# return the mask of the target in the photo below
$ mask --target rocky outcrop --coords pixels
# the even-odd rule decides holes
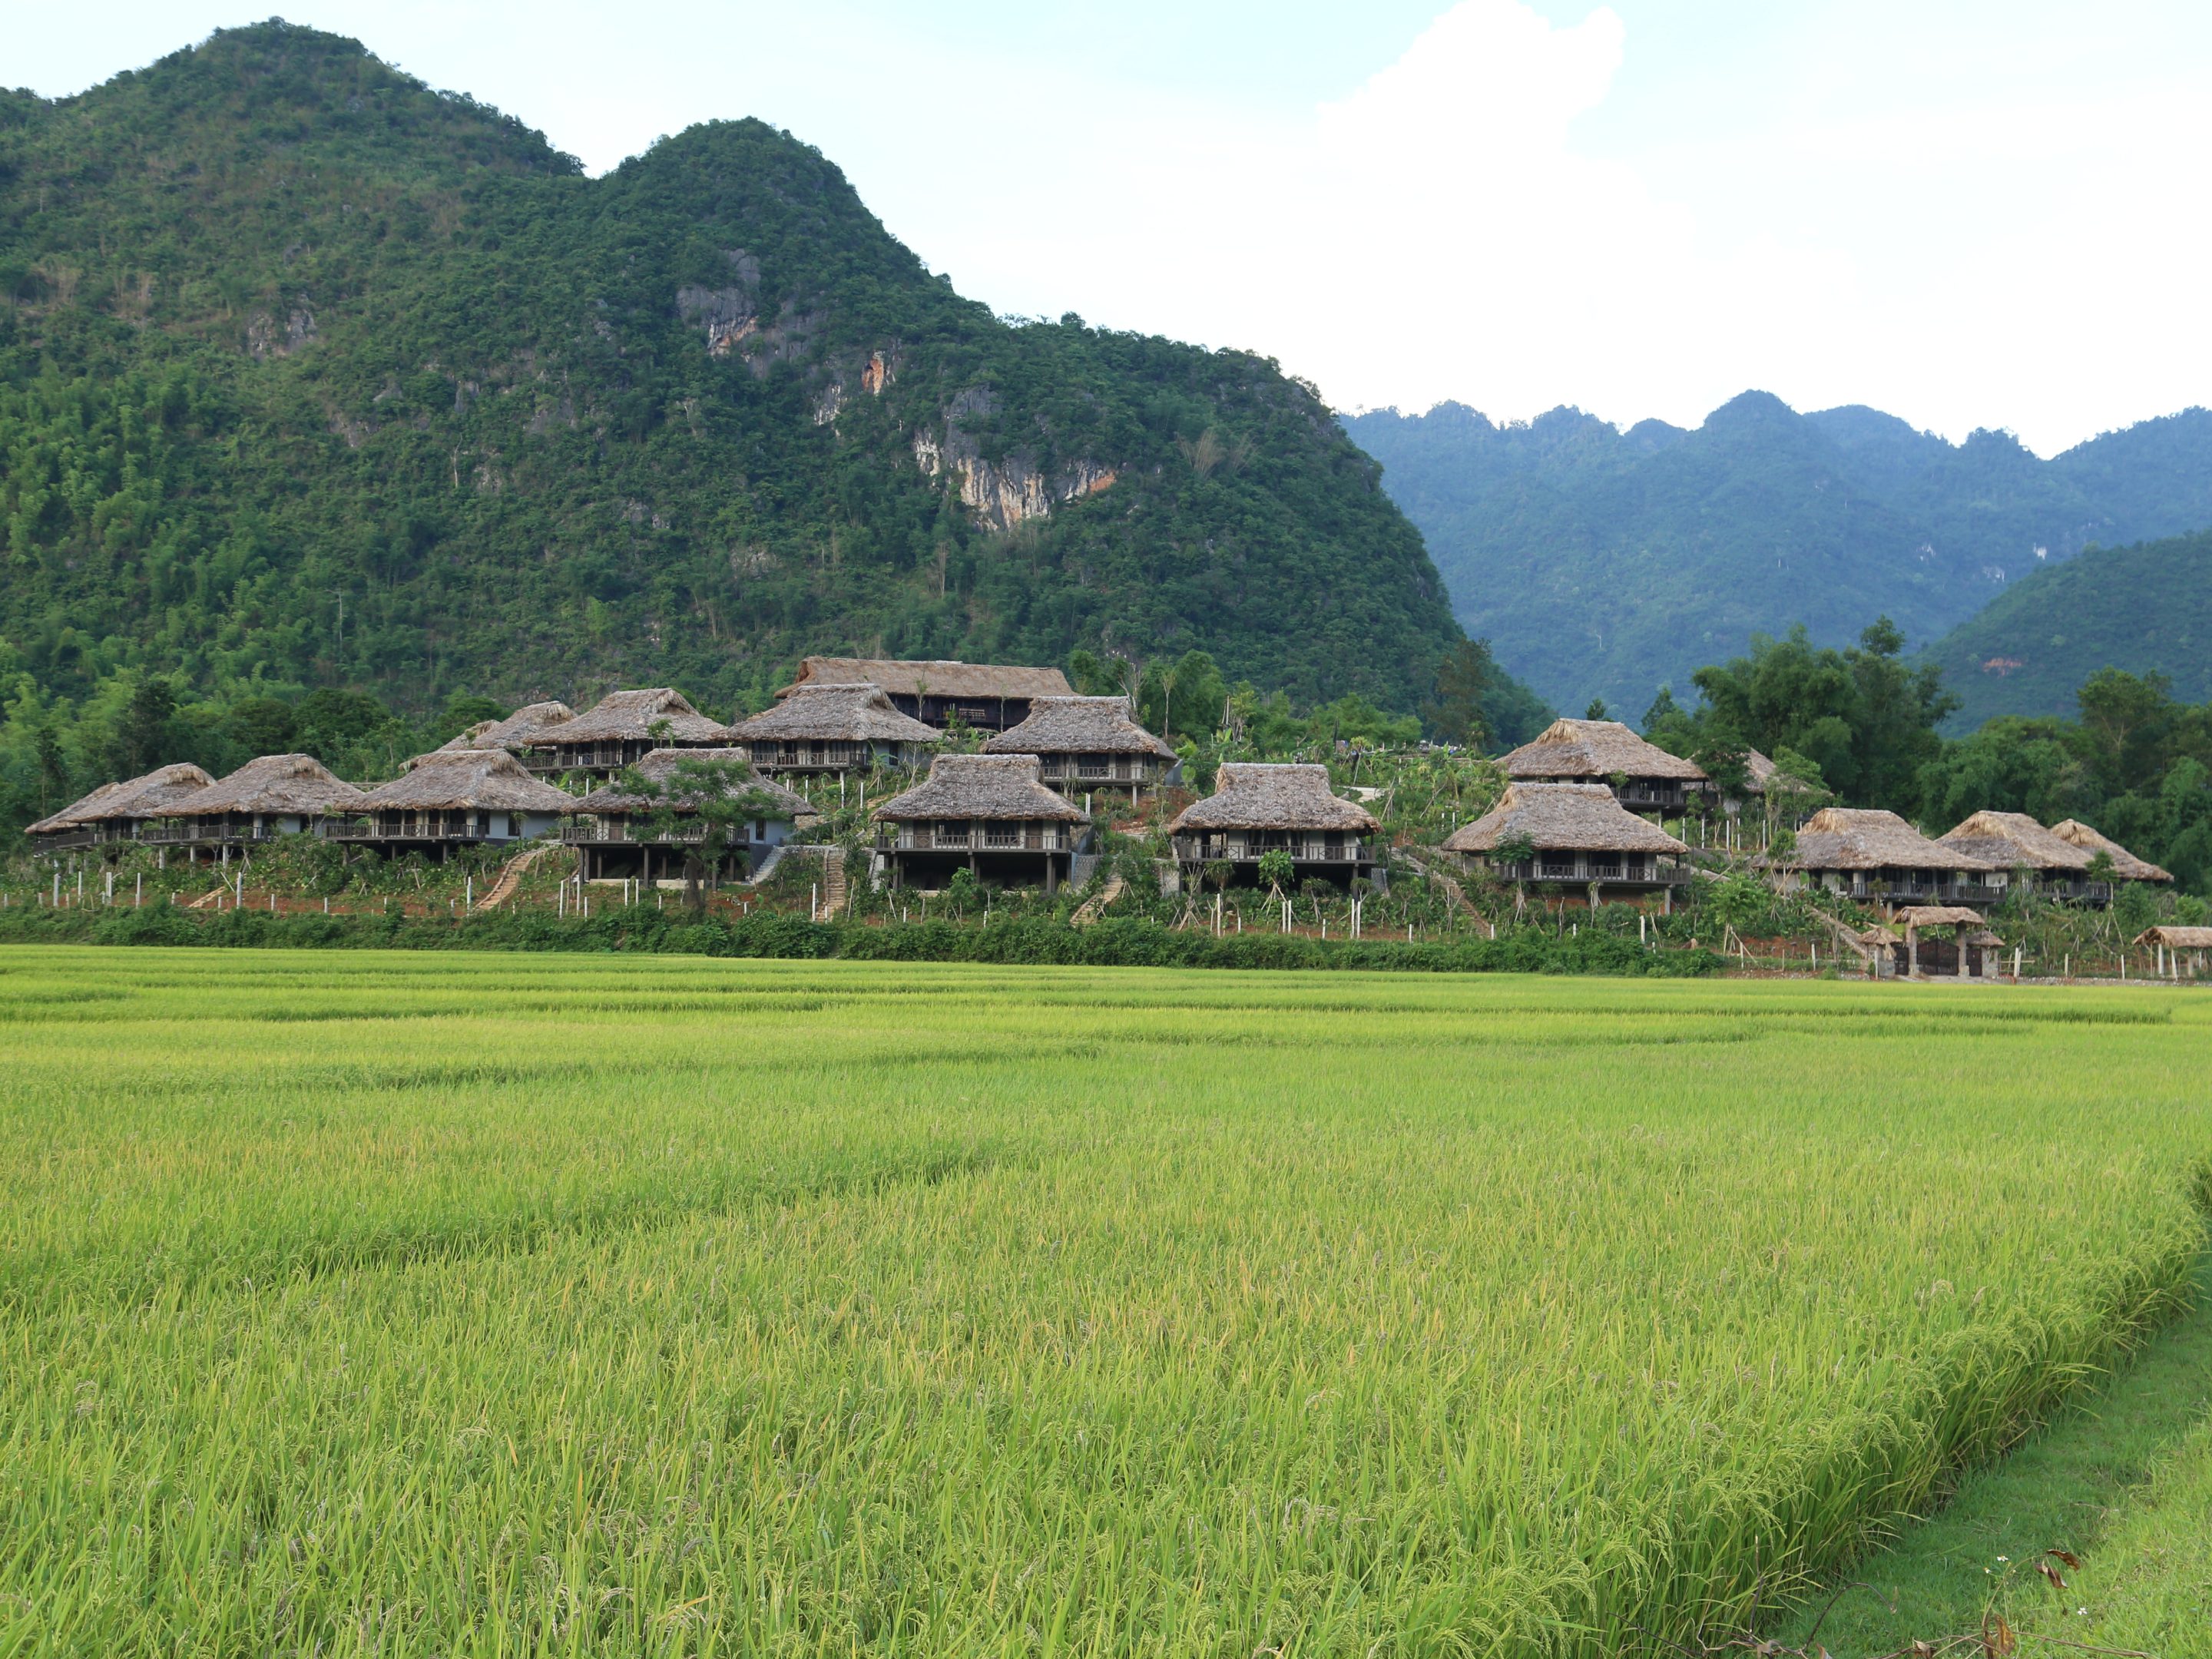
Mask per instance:
[[[912,447],[918,467],[933,478],[950,471],[957,480],[959,501],[992,527],[1003,531],[1025,520],[1048,517],[1056,506],[1076,501],[1111,487],[1118,476],[1114,469],[1082,457],[1065,464],[1048,475],[1027,453],[1010,452],[995,462],[983,458],[981,444],[963,422],[985,423],[995,411],[995,400],[987,388],[972,388],[957,395],[946,407],[942,434],[926,430],[917,434]]]
[[[757,297],[761,272],[757,259],[742,249],[724,250],[724,258],[730,264],[732,281],[728,286],[684,285],[678,289],[676,301],[678,315],[685,323],[703,328],[710,356],[725,357],[759,331]]]

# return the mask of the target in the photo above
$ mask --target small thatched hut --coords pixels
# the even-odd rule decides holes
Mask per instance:
[[[2117,880],[2171,884],[2175,879],[2169,872],[2142,859],[2085,823],[2069,818],[2052,827],[2051,834],[2087,853],[2093,860],[2100,851],[2110,856]]]
[[[371,845],[388,853],[412,850],[435,851],[441,861],[453,846],[525,841],[552,831],[574,798],[532,775],[504,749],[441,750],[416,757],[404,774],[368,792],[356,815],[325,823],[322,832],[326,839]]]
[[[1126,696],[1052,696],[1035,698],[1027,718],[984,743],[987,754],[1033,754],[1040,757],[1043,781],[1065,793],[1084,791],[1126,791],[1132,798],[1169,780],[1180,761],[1176,750],[1137,722]]]
[[[699,856],[712,831],[701,811],[710,800],[744,804],[750,813],[741,830],[725,830],[723,846],[713,868],[690,872],[695,876],[744,878],[788,837],[794,825],[817,817],[804,797],[758,775],[745,747],[656,750],[629,769],[648,789],[634,789],[626,777],[568,805],[569,821],[561,832],[563,841],[578,847],[586,880],[636,878],[647,882],[681,876]]]
[[[1660,891],[1671,907],[1671,890],[1690,879],[1690,872],[1676,860],[1688,850],[1682,842],[1620,806],[1610,788],[1601,783],[1510,783],[1495,808],[1448,836],[1442,847],[1498,880],[1569,883],[1586,889],[1589,903],[1597,904],[1608,887],[1619,896]],[[1525,840],[1532,856],[1508,862],[1494,856],[1498,848]]]
[[[2208,953],[2212,953],[2212,927],[2166,924],[2150,927],[2133,939],[2134,945],[2151,955],[2154,972],[2163,978],[2201,977],[2206,969]]]
[[[2110,884],[2090,882],[2086,873],[2094,854],[2061,836],[2026,813],[1984,811],[1974,813],[1938,839],[1941,844],[1975,855],[2009,872],[2011,886],[2024,884],[2051,896],[2100,904],[2110,902]]]
[[[270,840],[287,834],[316,833],[326,818],[357,812],[368,799],[359,788],[338,778],[313,756],[295,753],[258,757],[204,788],[183,795],[141,832],[141,840],[187,848],[196,862],[200,848],[221,848]]]
[[[1794,850],[1760,860],[1786,889],[1810,883],[1869,903],[1920,901],[1994,902],[2002,894],[2006,868],[1978,855],[1929,839],[1894,813],[1881,810],[1827,807],[1812,816],[1796,835]]]
[[[867,684],[806,684],[787,690],[776,706],[732,726],[731,740],[748,746],[752,764],[764,771],[825,774],[865,771],[878,766],[912,766],[940,737],[939,731],[898,710],[883,688]]]
[[[1215,793],[1188,806],[1169,826],[1176,861],[1185,880],[1194,880],[1208,864],[1226,864],[1231,882],[1257,885],[1259,860],[1279,849],[1291,854],[1295,878],[1326,878],[1347,886],[1357,878],[1383,886],[1388,881],[1374,836],[1381,825],[1364,807],[1334,795],[1323,765],[1227,763],[1218,769]]]
[[[1691,797],[1711,793],[1707,775],[1693,763],[1662,751],[1620,721],[1561,718],[1530,742],[1508,753],[1500,763],[1509,778],[1516,781],[1585,782],[1607,784],[1624,807],[1640,811],[1680,812]]]
[[[134,779],[106,784],[54,814],[30,824],[24,832],[41,852],[54,854],[88,847],[137,842],[146,824],[169,817],[179,805],[210,786],[210,775],[195,764],[178,763],[164,766]]]
[[[1033,756],[939,755],[925,781],[880,805],[871,816],[878,824],[875,865],[896,886],[941,887],[958,868],[967,868],[981,879],[1007,885],[1042,885],[1051,893],[1066,878],[1085,821],[1084,812],[1042,783],[1038,760]]]
[[[777,694],[781,700],[810,685],[869,684],[882,688],[899,711],[940,730],[956,718],[970,728],[1001,732],[1025,719],[1036,697],[1072,696],[1073,689],[1059,669],[969,664],[956,660],[905,660],[811,656],[804,659],[794,683]]]
[[[658,747],[699,748],[723,746],[730,740],[729,728],[703,714],[678,691],[665,687],[611,692],[582,714],[538,730],[522,743],[524,763],[533,772],[559,775],[577,774],[603,781]]]
[[[1890,917],[1892,927],[1902,928],[1902,937],[1888,946],[1893,969],[1909,977],[1996,978],[2001,939],[1988,929],[1980,913],[1962,906],[1909,905],[1898,908]],[[1929,928],[1944,929],[1950,937],[1932,939],[1923,933]]]

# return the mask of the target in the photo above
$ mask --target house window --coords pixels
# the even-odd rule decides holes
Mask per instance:
[[[1018,848],[1022,842],[1021,824],[1014,822],[994,822],[986,825],[985,847],[994,848]]]

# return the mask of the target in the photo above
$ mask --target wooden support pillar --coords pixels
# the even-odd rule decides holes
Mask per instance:
[[[1905,945],[1907,961],[1907,976],[1909,980],[1920,978],[1920,966],[1918,959],[1917,930],[1914,924],[1908,923],[1905,931]]]

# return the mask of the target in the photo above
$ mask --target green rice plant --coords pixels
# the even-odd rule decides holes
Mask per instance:
[[[2116,1358],[2179,1304],[2203,1243],[2205,1006],[2183,993],[1698,982],[407,953],[110,951],[0,950],[0,1652],[1612,1655],[1706,1626],[1742,1628],[1813,1576],[1832,1571]]]

